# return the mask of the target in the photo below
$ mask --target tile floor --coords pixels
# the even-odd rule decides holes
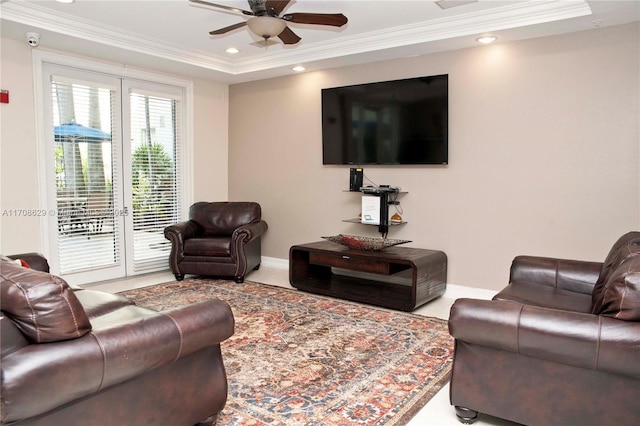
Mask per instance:
[[[447,383],[408,424],[408,426],[458,426],[462,424],[456,418],[454,409],[449,403],[449,386]],[[87,288],[111,292],[117,292],[175,280],[173,275],[168,271],[130,278],[87,285]],[[448,319],[450,308],[456,297],[472,297],[479,298],[477,292],[472,289],[468,288],[469,295],[465,295],[465,287],[456,286],[455,292],[448,289],[443,296],[430,302],[415,310],[416,314]],[[247,280],[289,288],[288,269],[279,267],[270,267],[263,264],[260,269],[247,276]],[[484,415],[474,425],[512,426],[516,424],[500,419]]]

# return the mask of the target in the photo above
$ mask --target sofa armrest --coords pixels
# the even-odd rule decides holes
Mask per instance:
[[[232,336],[234,333],[235,321],[230,307],[227,303],[220,300],[208,300],[201,302],[192,304],[179,308],[164,312],[162,313],[171,318],[180,331],[182,340],[179,358],[186,356],[199,350],[207,346],[220,343]]]
[[[563,364],[640,378],[640,323],[615,319],[596,315],[543,308],[505,301],[493,301],[470,299],[458,299],[451,308],[449,327],[451,335],[457,340]]]
[[[31,417],[43,413],[67,403],[92,394],[106,388],[143,375],[153,370],[170,364],[202,349],[219,344],[233,334],[234,320],[229,304],[219,300],[210,300],[161,313],[133,305],[127,306],[99,317],[92,322],[93,331],[78,339],[42,344],[32,344],[2,358],[3,393],[2,404],[3,422]]]
[[[200,235],[202,232],[202,227],[192,220],[190,220],[167,226],[164,230],[165,238],[170,240],[173,242],[174,240],[183,243],[187,239]]]
[[[92,321],[93,335],[105,356],[104,371],[101,387],[109,386],[140,375],[147,371],[172,363],[179,359],[208,346],[218,344],[233,334],[234,320],[228,303],[218,300],[208,300],[160,313],[131,305],[101,316]]]
[[[171,225],[164,229],[164,237],[171,242],[171,249],[169,257],[169,263],[172,271],[179,271],[178,263],[184,259],[184,242],[188,239],[199,235],[203,232],[202,227],[192,220],[190,220]]]
[[[250,242],[264,234],[268,228],[267,224],[264,220],[260,220],[239,227],[234,230],[232,237],[232,247],[235,246],[234,242],[240,240],[245,244]]]
[[[517,256],[512,263],[510,271],[510,283],[515,284],[520,283],[537,284],[585,294],[591,294],[598,278],[603,265],[601,262],[593,262],[532,256]]]
[[[12,259],[22,259],[33,269],[44,272],[50,272],[49,264],[45,256],[39,253],[31,252],[30,253],[26,253],[11,255],[7,256]]]
[[[230,248],[231,258],[236,262],[239,260],[244,258],[244,252],[245,246],[258,238],[265,233],[268,228],[267,224],[264,220],[261,220],[237,227],[232,234]]]

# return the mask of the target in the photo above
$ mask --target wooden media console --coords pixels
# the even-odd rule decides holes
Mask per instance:
[[[289,276],[291,285],[299,290],[405,311],[410,311],[443,294],[446,288],[447,258],[443,251],[402,247],[391,247],[378,251],[353,250],[329,241],[321,241],[290,247]]]

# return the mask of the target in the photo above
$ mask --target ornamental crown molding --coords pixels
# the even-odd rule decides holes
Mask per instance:
[[[2,19],[129,51],[153,56],[232,75],[244,74],[302,63],[306,63],[449,39],[558,21],[592,14],[587,2],[580,0],[570,1],[536,0],[515,3],[470,13],[378,30],[300,46],[286,51],[260,53],[242,60],[232,60],[168,42],[100,23],[57,12],[39,5],[22,1],[3,2],[1,8]]]

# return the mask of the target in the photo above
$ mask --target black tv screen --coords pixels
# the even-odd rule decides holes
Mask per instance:
[[[390,164],[448,164],[448,75],[431,76],[333,88],[322,89],[322,128],[323,164],[351,164],[355,165]]]

